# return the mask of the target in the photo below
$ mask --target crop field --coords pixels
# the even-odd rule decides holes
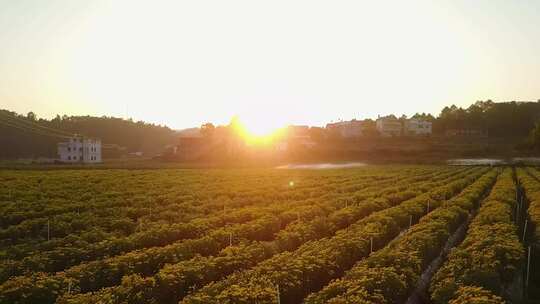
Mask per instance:
[[[325,170],[239,169],[69,170],[1,170],[0,176],[0,303],[87,303],[181,303],[185,304],[318,303],[540,303],[540,170],[532,167],[466,167],[397,165]]]

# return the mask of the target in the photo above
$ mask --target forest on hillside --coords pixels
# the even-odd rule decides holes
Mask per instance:
[[[150,155],[161,152],[165,145],[173,143],[175,139],[175,131],[167,127],[147,123],[140,121],[134,121],[111,117],[71,116],[57,116],[50,120],[37,117],[33,112],[23,115],[0,109],[0,158],[8,158],[56,157],[57,151],[57,143],[65,140],[64,136],[71,134],[79,134],[85,136],[99,138],[103,144],[124,148],[126,152],[132,152],[139,151]]]
[[[540,122],[540,100],[536,102],[515,102],[517,101],[496,103],[490,100],[485,101],[478,101],[467,108],[456,107],[455,105],[444,107],[437,118],[424,114],[416,114],[417,117],[426,118],[432,121],[435,133],[443,133],[447,130],[452,129],[473,129],[480,130],[487,133],[491,136],[526,136],[534,127],[536,122]]]
[[[150,124],[140,121],[127,120],[113,117],[71,116],[57,116],[52,119],[38,118],[32,111],[25,115],[5,110],[0,110],[0,147],[0,158],[56,157],[56,143],[63,140],[62,136],[66,134],[80,134],[86,136],[100,138],[104,144],[124,147],[123,153],[139,151],[151,156],[163,151],[166,145],[177,143],[175,131],[165,126]],[[523,146],[540,149],[540,100],[535,102],[508,102],[496,103],[488,99],[487,101],[478,101],[467,108],[458,107],[454,105],[445,107],[437,117],[430,114],[418,113],[411,117],[429,120],[433,123],[433,135],[444,135],[447,130],[461,129],[476,130],[491,137],[510,138],[523,142]],[[317,143],[332,135],[321,128],[311,128],[310,134]],[[366,132],[366,136],[377,136],[375,129],[375,122],[369,119],[364,121],[372,132]],[[57,136],[57,131],[62,131],[61,136]],[[407,118],[403,115],[400,119]]]

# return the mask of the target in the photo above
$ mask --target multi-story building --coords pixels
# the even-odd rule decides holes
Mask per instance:
[[[73,136],[66,142],[58,143],[58,154],[60,162],[73,163],[100,163],[102,160],[101,152],[102,153],[101,141],[97,139],[88,138],[80,136]]]
[[[432,122],[431,122],[424,120],[413,118],[414,119],[409,119],[405,121],[405,134],[408,135],[431,135],[432,133]]]
[[[330,123],[325,126],[329,130],[337,130],[341,136],[341,137],[346,138],[354,138],[363,136],[364,129],[365,127],[363,122],[355,119],[349,121],[343,121],[334,123]]]
[[[391,115],[389,116],[383,117],[379,117],[376,121],[376,128],[380,135],[386,137],[394,136],[398,136],[402,135],[402,131],[403,129],[401,121],[394,116],[395,115]]]

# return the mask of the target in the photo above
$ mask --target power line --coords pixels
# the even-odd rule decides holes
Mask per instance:
[[[46,127],[42,127],[36,124],[32,124],[22,123],[23,122],[19,120],[9,119],[5,119],[8,117],[1,117],[0,115],[0,121],[4,120],[3,121],[17,127],[22,128],[29,130],[38,131],[48,134],[51,134],[55,136],[62,137],[69,136],[73,136],[73,134],[71,133],[63,132]]]
[[[8,122],[0,120],[0,123],[6,126],[17,129],[27,132],[29,132],[44,136],[54,137],[61,138],[71,138],[68,136],[60,135],[52,133],[48,133],[41,130],[30,128],[23,126],[12,124]]]
[[[60,129],[46,126],[35,121],[32,121],[16,115],[10,115],[4,112],[0,111],[0,114],[2,114],[7,118],[19,122],[43,129],[57,133],[61,134],[66,135],[72,136],[74,133],[69,131],[65,131]]]
[[[9,120],[11,119],[5,119],[5,117],[0,117],[0,122],[1,122],[6,125],[17,128],[34,132],[35,131],[47,134],[47,135],[63,137],[61,136],[69,136],[64,134],[56,132],[51,131],[47,129],[42,129],[37,127],[33,125],[23,124],[19,123],[19,121]]]
[[[0,120],[0,124],[6,125],[6,126],[18,129],[27,132],[29,132],[44,136],[47,136],[61,138],[72,138],[69,136],[62,135],[51,133],[46,133],[46,131],[41,130],[15,124],[12,124],[11,122]]]
[[[74,134],[73,133],[45,126],[42,125],[17,116],[15,115],[11,115],[4,112],[0,111],[0,115],[4,116],[4,117],[14,121],[35,127],[39,128],[44,129],[50,132],[54,132],[59,134],[72,136]]]

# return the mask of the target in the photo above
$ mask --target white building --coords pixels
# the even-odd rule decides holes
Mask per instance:
[[[63,162],[72,163],[98,163],[102,162],[101,151],[102,151],[101,142],[99,139],[86,138],[78,136],[74,136],[69,139],[69,141],[65,142],[58,143],[58,152],[59,160]]]
[[[412,118],[414,119],[410,119],[405,122],[405,133],[408,135],[431,135],[432,133],[432,122],[426,121],[427,120],[416,119]]]
[[[363,136],[364,126],[364,122],[354,119],[350,121],[343,121],[334,123],[330,123],[326,125],[326,129],[334,129],[338,131],[340,135],[344,138],[354,138]]]
[[[382,136],[386,137],[395,136],[400,136],[402,133],[402,126],[401,121],[391,114],[390,116],[383,117],[379,117],[376,122],[376,128],[381,135]]]

